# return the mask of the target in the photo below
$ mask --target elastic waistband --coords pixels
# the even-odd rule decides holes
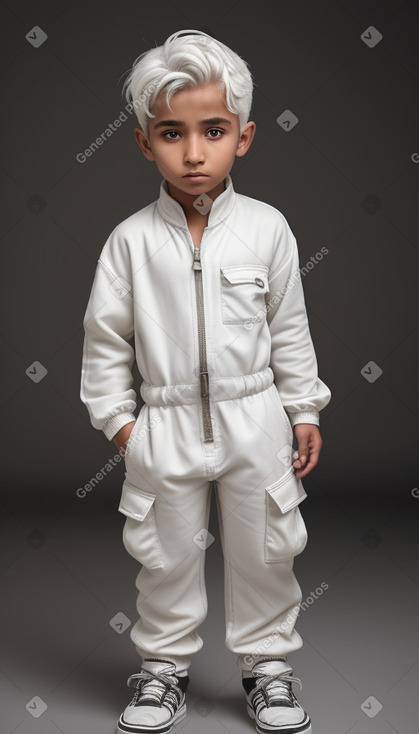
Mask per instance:
[[[262,392],[271,386],[274,381],[274,372],[268,367],[258,372],[240,376],[209,378],[209,394],[210,400],[217,401],[235,399]],[[143,381],[140,388],[140,392],[144,402],[151,406],[168,406],[194,404],[201,401],[200,383],[156,386]]]

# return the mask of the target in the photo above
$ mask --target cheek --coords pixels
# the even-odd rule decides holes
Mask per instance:
[[[152,148],[153,152],[156,157],[163,165],[166,163],[170,164],[170,163],[175,157],[176,152],[175,150],[175,146],[170,145],[170,143],[163,143],[159,141],[152,143]]]

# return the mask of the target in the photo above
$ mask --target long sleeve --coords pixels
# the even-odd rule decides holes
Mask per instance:
[[[274,257],[269,277],[269,289],[267,309],[267,320],[271,334],[271,360],[270,365],[274,373],[276,386],[283,406],[288,415],[292,427],[299,423],[308,423],[319,425],[319,411],[327,405],[331,398],[331,392],[327,385],[318,377],[318,367],[314,348],[310,333],[299,266],[299,258],[296,240],[285,218],[280,229]]]
[[[133,314],[133,306],[130,263],[123,241],[113,232],[103,249],[97,264],[95,275],[83,323],[85,334],[83,348],[80,393],[81,400],[87,407],[93,427],[102,430],[109,441],[126,424],[137,419],[133,413],[136,407],[136,393],[132,388],[133,381],[132,368],[135,356],[134,350],[129,342],[134,335]]]

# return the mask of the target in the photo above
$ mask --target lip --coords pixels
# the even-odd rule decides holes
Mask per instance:
[[[191,173],[185,175],[184,177],[187,178],[203,178],[208,177],[207,174],[202,173],[198,172],[194,173],[191,172]]]

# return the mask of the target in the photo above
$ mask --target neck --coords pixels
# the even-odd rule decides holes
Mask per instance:
[[[203,216],[201,212],[194,206],[194,202],[199,198],[200,194],[196,195],[189,195],[173,186],[166,180],[168,192],[181,206],[185,214],[187,221],[199,220],[205,218],[206,222],[208,221],[208,213]],[[208,196],[214,201],[226,188],[226,178],[205,195]]]

